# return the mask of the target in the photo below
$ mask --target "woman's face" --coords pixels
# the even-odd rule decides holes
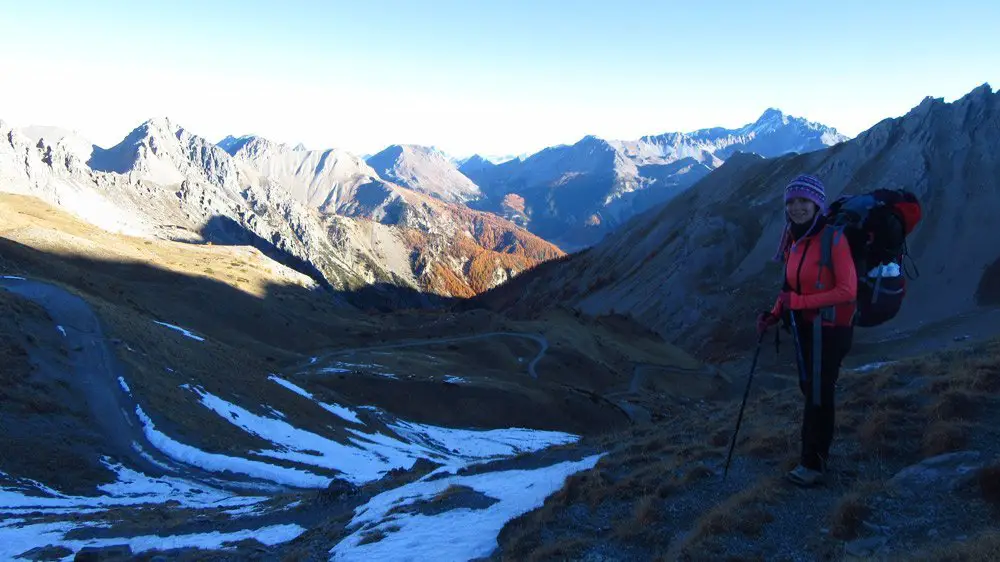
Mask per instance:
[[[786,203],[786,211],[792,222],[796,224],[804,224],[812,222],[818,210],[816,204],[809,200],[804,198],[793,198]]]

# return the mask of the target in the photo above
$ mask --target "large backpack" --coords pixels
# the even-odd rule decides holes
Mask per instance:
[[[832,247],[833,237],[841,234],[847,237],[858,276],[857,297],[857,310],[854,320],[855,326],[868,327],[880,325],[896,316],[906,295],[906,278],[910,275],[902,261],[908,254],[906,239],[921,219],[923,211],[914,193],[903,190],[878,189],[867,193],[839,198],[830,207],[827,213],[829,228],[823,233],[821,266],[832,267]]]

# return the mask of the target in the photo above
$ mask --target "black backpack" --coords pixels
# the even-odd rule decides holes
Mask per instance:
[[[905,240],[922,218],[922,209],[914,193],[903,190],[878,189],[867,193],[839,198],[830,207],[826,215],[830,228],[825,229],[821,244],[821,266],[832,267],[832,245],[834,236],[843,235],[847,237],[858,276],[857,297],[857,310],[854,320],[855,326],[868,327],[880,325],[896,316],[906,295],[906,279],[910,275],[902,260],[909,255]]]

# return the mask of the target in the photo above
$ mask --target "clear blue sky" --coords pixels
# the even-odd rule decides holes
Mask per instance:
[[[102,146],[113,144],[148,117],[167,116],[193,132],[217,140],[227,134],[257,133],[277,141],[371,153],[395,142],[434,145],[457,155],[531,152],[545,146],[573,142],[587,134],[619,139],[715,126],[739,126],[755,120],[768,106],[827,124],[853,136],[886,117],[900,116],[929,95],[951,101],[985,82],[1000,88],[1000,1],[949,1],[712,2],[546,1],[301,1],[37,2],[0,0],[0,118],[16,125],[49,124],[75,129]]]

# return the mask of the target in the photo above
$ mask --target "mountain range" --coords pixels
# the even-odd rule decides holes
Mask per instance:
[[[568,251],[575,251],[591,245],[635,215],[677,197],[736,153],[743,152],[769,157],[814,151],[845,141],[846,137],[832,128],[797,117],[793,117],[773,108],[767,110],[754,122],[736,129],[712,128],[686,133],[667,133],[629,141],[607,140],[589,135],[574,144],[550,147],[523,160],[515,159],[496,165],[482,158],[472,157],[458,169],[480,186],[485,197],[476,206],[505,216]],[[511,193],[523,201],[523,211],[508,204]]]
[[[912,274],[903,308],[895,320],[860,334],[870,338],[892,337],[1000,304],[1000,239],[989,230],[1000,205],[1000,95],[984,84],[953,103],[928,97],[902,117],[883,120],[854,139],[819,151],[768,158],[748,153],[736,154],[685,192],[648,213],[636,217],[595,246],[552,264],[547,264],[481,297],[489,306],[526,313],[554,306],[571,307],[588,314],[620,313],[628,315],[689,350],[710,349],[737,352],[736,334],[747,333],[755,312],[769,306],[778,289],[779,265],[770,261],[784,223],[782,189],[796,174],[809,173],[824,180],[829,202],[840,196],[880,188],[905,188],[918,196],[926,216],[908,238]]]
[[[376,302],[391,302],[406,297],[411,304],[426,304],[426,294],[448,297],[474,295],[541,261],[562,255],[560,250],[504,219],[443,200],[431,187],[422,192],[382,180],[368,164],[347,152],[336,150],[311,151],[280,145],[258,137],[229,137],[217,145],[166,119],[152,119],[140,125],[115,146],[104,150],[73,134],[53,128],[34,127],[22,132],[0,123],[0,190],[36,196],[68,209],[99,226],[123,232],[197,242],[254,245],[340,292],[376,291]]]
[[[572,146],[559,146],[497,164],[477,154],[458,162],[435,148],[396,144],[364,159],[342,149],[309,150],[301,145],[293,147],[253,135],[228,136],[215,144],[164,118],[149,119],[107,150],[70,131],[39,125],[18,130],[1,125],[6,141],[0,147],[0,178],[8,179],[0,189],[36,195],[74,211],[98,225],[129,232],[211,243],[252,243],[335,289],[347,292],[378,287],[379,300],[402,298],[388,295],[401,287],[415,304],[428,304],[424,293],[445,297],[468,297],[480,293],[545,260],[592,243],[636,213],[676,196],[737,151],[752,151],[765,156],[812,150],[844,139],[833,129],[769,109],[755,123],[733,130],[718,128],[645,137],[636,141],[607,141],[590,135]]]

